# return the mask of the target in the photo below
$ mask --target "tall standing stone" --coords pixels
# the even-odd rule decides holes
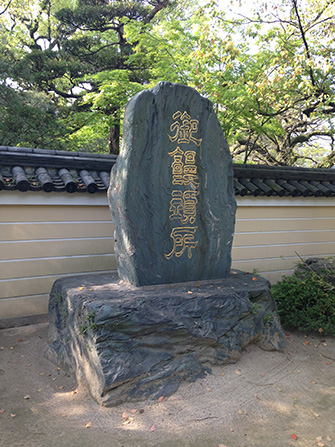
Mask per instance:
[[[233,190],[233,175],[232,162],[228,147],[211,102],[189,87],[162,81],[155,88],[138,93],[126,106],[124,124],[123,145],[116,164],[113,169],[108,195],[115,228],[116,241],[115,250],[120,278],[136,286],[222,278],[229,277],[231,265],[231,249],[233,237],[236,205]]]
[[[235,270],[229,279],[235,210],[232,163],[223,134],[210,102],[191,88],[169,83],[160,83],[153,90],[140,92],[126,106],[123,148],[112,173],[109,197],[116,230],[116,253],[118,261],[119,278],[113,273],[61,278],[54,283],[49,302],[49,342],[46,355],[53,362],[76,373],[79,382],[84,382],[98,403],[109,406],[127,402],[172,395],[182,381],[194,381],[211,371],[208,365],[220,365],[236,361],[249,343],[257,343],[264,349],[282,349],[285,342],[268,280]]]

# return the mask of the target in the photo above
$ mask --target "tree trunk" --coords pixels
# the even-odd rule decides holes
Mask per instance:
[[[110,127],[109,138],[108,140],[109,146],[109,153],[112,154],[119,154],[120,136],[120,124],[116,124]]]

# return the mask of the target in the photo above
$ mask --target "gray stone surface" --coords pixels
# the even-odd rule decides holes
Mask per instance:
[[[232,163],[227,144],[211,103],[190,87],[161,81],[154,89],[140,92],[128,104],[125,111],[123,145],[116,164],[113,168],[109,193],[111,211],[115,225],[116,239],[115,249],[120,278],[136,286],[222,278],[229,276],[231,264],[231,249],[233,237],[236,205],[233,190],[233,176]]]
[[[79,381],[86,382],[94,399],[102,405],[111,406],[124,402],[169,395],[176,391],[181,381],[193,381],[209,372],[211,366],[234,362],[240,358],[243,348],[253,342],[267,350],[282,349],[284,340],[268,281],[261,277],[235,271],[228,279],[142,287],[138,288],[122,282],[115,276],[102,274],[65,278],[56,281],[52,290],[49,305],[49,344],[45,355],[53,362],[76,373]]]

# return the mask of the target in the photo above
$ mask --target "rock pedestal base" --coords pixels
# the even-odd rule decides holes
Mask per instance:
[[[142,287],[138,288],[121,282],[117,276],[102,274],[63,278],[54,282],[49,303],[49,343],[45,354],[47,358],[61,367],[75,373],[79,382],[85,381],[95,401],[102,405],[111,406],[130,401],[136,401],[170,395],[177,390],[182,381],[194,381],[210,372],[210,366],[235,362],[240,358],[244,347],[251,343],[256,343],[262,348],[268,350],[281,350],[284,345],[284,339],[268,281],[261,277],[233,270],[231,277],[227,279]]]

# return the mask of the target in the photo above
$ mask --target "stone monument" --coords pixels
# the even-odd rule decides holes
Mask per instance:
[[[231,249],[233,237],[236,205],[234,200],[232,162],[226,142],[211,103],[189,87],[163,82],[151,90],[139,93],[129,102],[125,110],[123,147],[112,172],[108,196],[115,227],[115,248],[119,274],[100,274],[59,279],[54,283],[49,302],[49,342],[46,355],[53,362],[76,373],[79,381],[86,381],[92,395],[99,404],[110,406],[125,402],[170,395],[177,390],[181,381],[193,381],[210,372],[210,366],[238,361],[245,346],[253,342],[269,350],[282,348],[284,340],[268,281],[261,277],[231,270]]]
[[[191,88],[176,84],[161,82],[152,90],[142,91],[128,103],[125,115],[123,147],[114,168],[109,191],[111,210],[116,229],[116,239],[115,248],[120,278],[136,286],[225,278],[230,275],[231,261],[231,250],[234,228],[236,206],[233,189],[233,172],[231,156],[221,128],[211,103]]]

